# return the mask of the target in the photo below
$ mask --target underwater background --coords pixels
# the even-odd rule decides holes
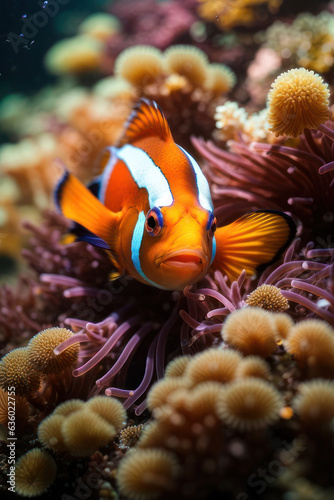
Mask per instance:
[[[13,0],[0,6],[0,492],[1,498],[110,499],[193,499],[334,500],[334,136],[333,99],[334,70],[334,2],[274,0],[82,0]],[[175,140],[196,159],[209,183],[218,227],[228,225],[251,210],[285,211],[296,223],[298,233],[281,258],[252,276],[244,271],[233,281],[220,271],[210,271],[203,280],[180,291],[162,291],[119,274],[114,260],[102,249],[73,239],[69,221],[56,211],[53,197],[61,162],[85,184],[101,172],[101,151],[118,142],[133,108],[141,97],[156,101],[163,110]]]

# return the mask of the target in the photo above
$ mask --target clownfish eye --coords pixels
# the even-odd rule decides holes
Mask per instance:
[[[163,217],[161,212],[159,208],[157,207],[153,207],[148,213],[146,217],[145,224],[145,228],[148,233],[152,236],[158,236],[160,233],[162,229],[163,223]]]
[[[207,227],[207,230],[210,230],[212,234],[212,236],[215,232],[217,227],[217,222],[216,218],[212,212],[211,212],[209,216]]]

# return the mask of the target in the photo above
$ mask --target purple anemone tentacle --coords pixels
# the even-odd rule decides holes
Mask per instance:
[[[134,390],[132,395],[126,400],[124,404],[124,408],[127,409],[137,400],[143,395],[148,388],[150,384],[153,377],[154,369],[154,355],[157,342],[157,337],[152,342],[148,351],[144,376],[141,382],[138,387]],[[138,408],[136,410],[136,414],[139,415],[137,412]]]
[[[76,333],[71,337],[67,339],[54,349],[54,354],[58,355],[60,354],[72,345],[83,342],[89,342],[90,338],[85,334],[80,333]]]
[[[130,354],[134,353],[136,347],[146,336],[146,335],[152,331],[152,323],[146,323],[133,335],[124,348],[121,355],[119,357],[116,362],[108,372],[102,377],[96,381],[96,385],[100,387],[104,385],[109,382],[112,377],[121,369],[126,362]]]
[[[295,288],[308,292],[316,296],[320,297],[324,299],[330,304],[334,306],[334,299],[333,295],[326,291],[320,288],[304,281],[294,280],[292,280],[291,285]]]
[[[86,363],[79,368],[73,371],[73,376],[77,377],[85,373],[92,368],[106,356],[124,334],[132,327],[139,323],[140,323],[141,318],[140,314],[124,322],[121,326],[119,326],[116,330],[105,343],[95,355]]]
[[[317,306],[317,304],[313,302],[309,299],[295,292],[286,290],[282,290],[281,293],[287,300],[292,301],[303,306],[304,307],[315,313],[321,317],[329,323],[333,325],[334,323],[334,315],[328,311],[322,308]]]
[[[175,323],[177,321],[179,309],[181,298],[179,298],[170,317],[163,326],[160,330],[157,336],[157,346],[155,354],[155,366],[157,378],[158,380],[162,378],[164,374],[165,360],[165,351],[167,339],[172,327]]]

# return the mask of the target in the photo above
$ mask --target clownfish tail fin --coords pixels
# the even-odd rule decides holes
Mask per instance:
[[[57,208],[64,216],[83,227],[78,239],[86,241],[94,245],[117,252],[117,226],[119,217],[108,209],[96,198],[92,192],[73,175],[66,170],[57,184],[54,195]]]
[[[216,240],[216,254],[212,265],[213,269],[219,270],[228,276],[231,281],[236,280],[242,271],[246,270],[247,276],[253,276],[257,271],[261,271],[266,267],[280,258],[282,254],[291,242],[296,234],[296,226],[292,218],[283,212],[269,210],[249,213],[230,224],[226,226],[218,228],[215,234]]]

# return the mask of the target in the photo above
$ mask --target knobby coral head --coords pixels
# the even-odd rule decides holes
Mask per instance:
[[[310,129],[316,129],[329,118],[329,91],[328,86],[318,74],[303,68],[293,69],[279,75],[272,85],[268,95],[268,121],[270,126],[270,130],[278,135],[288,135],[293,137],[297,137],[302,133],[305,128]]]

